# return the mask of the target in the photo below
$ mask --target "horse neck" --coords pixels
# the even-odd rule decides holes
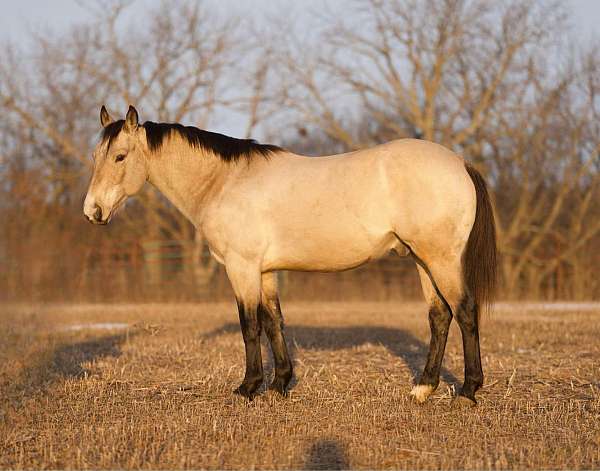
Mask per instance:
[[[148,162],[149,181],[180,211],[197,227],[200,222],[202,210],[210,200],[223,185],[228,173],[226,168],[227,164],[213,154],[191,146],[176,139],[172,139],[162,145],[160,150],[149,155]]]

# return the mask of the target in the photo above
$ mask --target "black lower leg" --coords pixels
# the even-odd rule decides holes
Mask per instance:
[[[283,319],[280,308],[279,301],[276,297],[275,299],[267,301],[267,305],[261,305],[259,308],[259,315],[270,343],[273,354],[275,365],[275,375],[270,388],[285,396],[286,389],[292,377],[293,373],[292,364],[290,360],[283,331]]]
[[[244,379],[242,383],[234,392],[249,398],[252,398],[257,390],[263,382],[263,371],[260,342],[261,328],[260,318],[257,314],[257,308],[245,306],[243,302],[238,301],[238,309],[242,334],[245,346],[246,360],[246,369]]]
[[[461,303],[456,313],[456,318],[461,330],[463,342],[465,373],[464,383],[460,394],[474,401],[475,401],[475,393],[483,384],[483,374],[480,355],[480,351],[478,321],[478,306],[470,297],[466,297]]]
[[[429,320],[431,332],[431,337],[429,351],[425,368],[419,380],[418,384],[432,386],[433,389],[438,388],[440,372],[446,344],[450,324],[452,318],[452,314],[448,308],[441,302],[437,300],[430,306],[429,315]]]

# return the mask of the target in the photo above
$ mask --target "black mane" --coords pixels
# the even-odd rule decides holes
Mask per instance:
[[[267,144],[261,144],[252,139],[239,139],[220,134],[207,131],[190,126],[186,126],[176,123],[155,123],[147,120],[143,125],[146,132],[148,147],[153,152],[158,150],[168,136],[172,133],[176,133],[187,142],[190,146],[212,152],[223,161],[230,162],[236,162],[242,158],[250,159],[257,154],[267,158],[272,154],[284,150],[278,146]],[[103,143],[108,141],[108,148],[123,128],[124,120],[117,120],[104,127],[101,138]]]

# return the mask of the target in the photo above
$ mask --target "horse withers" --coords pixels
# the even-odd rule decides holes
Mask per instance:
[[[479,345],[479,311],[491,302],[496,274],[496,244],[493,214],[485,183],[480,174],[459,156],[439,144],[421,140],[403,139],[347,154],[321,157],[306,157],[248,139],[238,139],[179,124],[146,122],[140,125],[137,111],[131,105],[124,119],[114,121],[103,106],[101,112],[102,136],[94,151],[93,173],[84,204],[84,213],[93,224],[106,224],[127,198],[137,193],[147,180],[163,193],[203,234],[213,256],[224,265],[236,297],[246,356],[245,378],[235,392],[252,399],[263,380],[260,338],[263,328],[269,340],[275,361],[275,373],[271,388],[285,395],[293,371],[286,345],[275,274],[277,270],[336,271],[351,269],[394,250],[401,254],[410,254],[415,260],[429,311],[431,341],[425,369],[411,393],[418,402],[424,402],[437,387],[449,328],[453,315],[461,328],[464,352],[465,378],[458,399],[475,405],[475,392],[484,384]]]

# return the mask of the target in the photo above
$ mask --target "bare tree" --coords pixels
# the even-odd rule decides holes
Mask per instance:
[[[302,41],[280,41],[280,102],[293,111],[290,122],[304,121],[309,133],[322,134],[340,150],[352,150],[403,137],[423,138],[445,144],[475,163],[487,176],[496,199],[499,245],[503,262],[502,274],[507,295],[536,297],[561,262],[572,260],[600,230],[595,221],[589,221],[598,175],[597,116],[596,52],[591,52],[582,64],[566,63],[559,57],[572,46],[558,40],[566,29],[568,17],[559,2],[524,0],[501,2],[489,0],[373,0],[355,3],[354,14],[327,17],[326,27],[313,38],[318,47],[312,48]]]
[[[348,151],[403,137],[425,138],[445,144],[475,163],[486,176],[495,202],[505,295],[517,297],[589,297],[598,295],[597,265],[600,240],[600,192],[599,48],[583,49],[564,41],[568,16],[561,2],[550,0],[358,0],[340,12],[320,12],[323,28],[300,36],[285,21],[271,22],[267,33],[260,34],[237,19],[211,16],[198,1],[164,2],[156,9],[140,13],[138,2],[115,0],[92,4],[91,20],[64,32],[35,32],[30,47],[2,44],[0,58],[0,216],[11,223],[0,226],[0,283],[12,291],[30,289],[42,297],[69,284],[92,285],[93,270],[106,269],[97,254],[125,245],[125,241],[142,240],[143,253],[127,253],[128,261],[144,259],[147,280],[154,284],[169,276],[156,261],[157,242],[169,240],[186,261],[178,277],[195,281],[206,293],[217,267],[207,256],[202,236],[150,186],[129,204],[115,224],[101,233],[82,226],[80,202],[90,173],[90,152],[98,136],[98,107],[105,102],[116,116],[130,103],[136,104],[146,119],[185,122],[210,128],[225,111],[246,119],[245,134],[249,137],[260,128],[299,151],[316,154]]]
[[[6,46],[0,68],[0,102],[16,128],[28,131],[19,137],[22,148],[35,149],[36,163],[52,188],[52,199],[67,198],[79,200],[88,177],[91,163],[90,153],[98,132],[98,109],[105,102],[119,116],[129,103],[135,103],[148,119],[172,122],[186,121],[201,127],[207,127],[221,109],[244,106],[249,110],[249,132],[259,121],[259,100],[251,95],[261,93],[260,75],[256,75],[257,85],[243,104],[239,95],[231,91],[241,89],[239,63],[246,47],[238,32],[239,21],[234,18],[221,20],[207,13],[200,2],[163,2],[156,10],[144,12],[144,22],[134,23],[128,12],[140,6],[132,2],[116,1],[109,4],[99,3],[92,7],[94,21],[76,26],[67,33],[40,33],[34,38],[31,52]],[[130,204],[122,216],[130,231],[149,242],[164,239],[184,240],[182,251],[195,267],[188,270],[198,282],[206,285],[216,267],[214,260],[199,262],[203,242],[201,234],[195,235],[193,227],[152,188],[146,188],[136,203]],[[160,281],[160,263],[148,264],[150,280]],[[18,151],[13,158],[32,161],[23,152]]]

